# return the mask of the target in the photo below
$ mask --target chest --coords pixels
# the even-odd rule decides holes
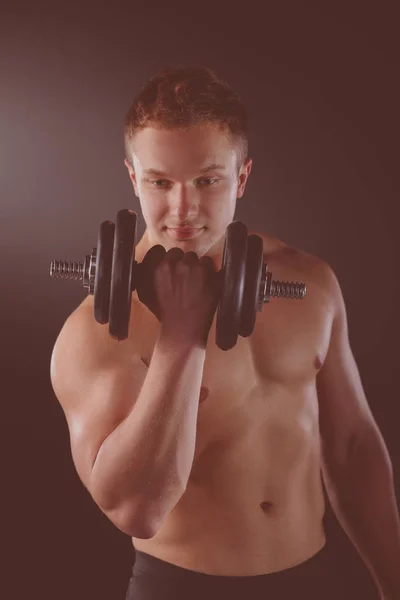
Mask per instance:
[[[274,299],[264,306],[262,312],[257,314],[256,323],[252,335],[247,338],[238,337],[237,346],[226,352],[222,351],[215,345],[215,318],[209,335],[204,372],[204,384],[211,389],[229,390],[236,396],[247,392],[255,385],[267,386],[280,385],[288,388],[305,385],[315,379],[317,372],[321,368],[328,350],[332,321],[332,310],[329,299],[320,293],[311,283],[308,295],[302,300]]]
[[[215,345],[215,317],[209,335],[203,374],[201,400],[198,416],[198,446],[202,446],[199,439],[203,435],[210,439],[232,429],[248,423],[249,417],[256,421],[265,413],[279,412],[281,394],[288,394],[291,399],[285,410],[297,413],[301,408],[302,391],[312,384],[324,360],[329,344],[332,317],[329,302],[311,283],[307,296],[302,300],[272,299],[257,316],[255,328],[252,335],[247,338],[239,337],[236,346],[228,351],[222,351]],[[132,336],[138,351],[146,363],[150,364],[159,329],[159,321],[137,300],[132,307]],[[244,417],[242,409],[251,395],[258,398],[253,410]]]

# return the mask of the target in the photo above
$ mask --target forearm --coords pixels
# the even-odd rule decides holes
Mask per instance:
[[[374,428],[355,441],[346,463],[340,466],[331,464],[325,475],[327,490],[334,510],[343,528],[359,552],[380,590],[391,592],[382,597],[389,598],[395,589],[400,599],[400,529],[399,516],[394,489],[392,468],[389,456],[381,435]]]
[[[192,466],[194,456],[199,397],[206,350],[195,345],[175,340],[161,333],[155,347],[147,375],[133,409],[129,415],[102,444],[92,471],[92,495],[104,511],[115,511],[124,514],[123,521],[134,519],[140,522],[158,524],[178,501],[186,486]]]

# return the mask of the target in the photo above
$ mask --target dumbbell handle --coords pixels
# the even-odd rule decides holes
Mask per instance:
[[[96,248],[92,248],[92,255],[86,255],[84,263],[78,262],[52,261],[50,267],[50,276],[59,279],[83,280],[83,286],[87,289],[89,294],[94,294],[94,284],[96,264]],[[297,283],[273,280],[272,275],[268,270],[268,265],[263,263],[262,273],[257,311],[261,312],[263,304],[269,302],[271,297],[293,299],[303,299],[306,295],[307,291],[305,283]]]

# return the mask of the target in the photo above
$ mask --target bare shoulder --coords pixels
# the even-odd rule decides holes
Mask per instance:
[[[138,357],[130,341],[120,342],[109,336],[108,325],[101,325],[95,321],[93,313],[93,296],[88,295],[85,299],[67,318],[54,345],[51,366],[51,374],[56,382],[59,378],[66,386],[69,380],[74,386],[74,378],[68,375],[73,367],[75,373],[85,371],[89,376],[98,371],[107,370],[117,364],[121,368],[131,368],[133,363]]]
[[[331,265],[324,259],[299,248],[293,247],[281,240],[265,233],[256,233],[263,239],[264,249],[264,260],[268,263],[269,269],[272,273],[275,279],[279,279],[288,278],[292,281],[301,280],[315,288],[318,288],[320,292],[336,302],[341,300],[341,294],[340,285],[336,275]]]
[[[61,353],[63,365],[70,360],[76,364],[77,352],[79,351],[79,358],[85,358],[85,363],[88,367],[93,359],[98,363],[107,359],[111,351],[112,341],[106,334],[106,328],[95,321],[93,314],[93,296],[88,295],[84,300],[67,318],[61,329],[53,349],[53,360]],[[115,351],[119,347],[116,345]]]

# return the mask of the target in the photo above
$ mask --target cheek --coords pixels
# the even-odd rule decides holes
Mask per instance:
[[[234,217],[236,202],[231,196],[226,194],[219,197],[214,198],[212,202],[210,202],[208,211],[207,211],[211,219],[220,224],[224,222],[230,223]]]
[[[153,198],[148,195],[141,195],[140,200],[141,209],[144,217],[149,221],[156,221],[164,216],[166,211],[166,202],[160,202],[160,198]]]

